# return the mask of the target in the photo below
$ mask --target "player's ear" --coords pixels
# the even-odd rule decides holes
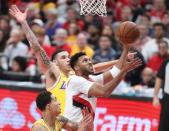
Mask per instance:
[[[58,61],[56,60],[51,61],[54,63],[55,63],[56,66],[58,66]]]
[[[50,104],[50,103],[46,105],[46,109],[49,110],[51,109]]]
[[[75,65],[74,68],[74,70],[79,70],[79,66],[77,65]]]

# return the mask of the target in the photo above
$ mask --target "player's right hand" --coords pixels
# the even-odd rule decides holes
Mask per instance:
[[[152,103],[154,107],[158,107],[160,105],[160,101],[158,97],[153,97],[153,102]]]

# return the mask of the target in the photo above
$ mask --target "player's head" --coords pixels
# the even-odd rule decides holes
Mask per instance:
[[[44,91],[42,92],[37,96],[36,101],[37,106],[43,113],[43,111],[47,111],[53,114],[53,115],[57,115],[56,116],[60,114],[61,112],[60,104],[57,100],[57,99],[54,95],[47,91]]]
[[[85,75],[89,75],[94,73],[93,65],[91,60],[85,53],[81,52],[80,52],[78,53],[77,53],[71,57],[70,64],[72,68],[75,72],[75,73],[79,73]]]
[[[71,70],[70,63],[69,53],[67,51],[59,49],[60,50],[58,50],[55,52],[54,53],[52,56],[51,61],[55,63],[62,71],[70,71]]]

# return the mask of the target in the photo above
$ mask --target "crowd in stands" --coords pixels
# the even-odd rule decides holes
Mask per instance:
[[[118,59],[121,53],[122,47],[121,43],[116,39],[116,32],[121,22],[128,21],[132,21],[136,23],[140,32],[140,37],[133,45],[130,51],[138,53],[136,55],[144,61],[142,66],[127,74],[123,82],[127,83],[127,84],[136,88],[141,87],[151,88],[154,87],[154,80],[162,62],[169,57],[169,4],[168,0],[107,0],[106,4],[107,10],[107,17],[102,17],[89,15],[81,16],[80,13],[80,6],[77,0],[7,0],[2,0],[0,4],[0,79],[10,79],[6,76],[6,72],[23,73],[30,76],[29,80],[33,80],[31,77],[35,78],[34,82],[41,82],[41,73],[38,68],[34,55],[26,38],[20,26],[8,13],[8,9],[10,5],[15,4],[23,11],[27,8],[29,8],[28,17],[27,21],[35,34],[39,42],[50,58],[55,51],[59,49],[63,49],[67,51],[72,55],[83,50],[93,61],[93,63],[98,63]],[[15,79],[17,77],[13,77],[15,81],[23,79]]]

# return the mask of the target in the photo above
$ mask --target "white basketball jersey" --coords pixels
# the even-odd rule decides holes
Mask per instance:
[[[84,108],[85,107],[87,107],[90,111],[94,113],[95,112],[97,99],[96,97],[88,97],[88,92],[90,88],[93,84],[94,82],[98,82],[102,84],[103,84],[103,75],[94,76],[90,76],[90,80],[85,79],[85,78],[79,76],[73,75],[72,77],[71,75],[69,82],[67,83],[66,94],[66,100],[65,111],[64,116],[71,120],[75,122],[80,122],[82,119],[83,118],[82,111]]]

